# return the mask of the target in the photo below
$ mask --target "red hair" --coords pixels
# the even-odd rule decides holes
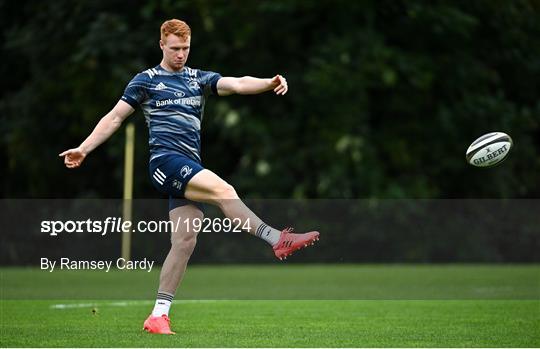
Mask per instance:
[[[191,30],[189,26],[183,21],[176,19],[172,19],[164,22],[161,26],[161,39],[164,40],[170,33],[177,36],[184,40],[191,36]]]

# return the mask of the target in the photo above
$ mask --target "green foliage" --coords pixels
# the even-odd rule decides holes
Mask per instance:
[[[291,91],[283,98],[272,95],[212,97],[207,104],[202,135],[204,165],[234,185],[242,198],[367,198],[371,200],[411,198],[538,198],[540,194],[540,102],[538,98],[538,78],[540,74],[540,7],[533,0],[456,2],[452,1],[344,1],[266,0],[256,1],[162,0],[128,5],[123,1],[0,1],[2,80],[0,103],[3,176],[1,191],[4,197],[117,198],[122,196],[124,129],[92,154],[79,170],[67,170],[57,154],[81,143],[102,116],[117,102],[129,80],[137,73],[160,62],[159,27],[164,19],[178,17],[190,23],[193,32],[191,56],[188,65],[230,76],[249,75],[269,78],[278,72],[287,77]],[[449,235],[436,229],[423,231],[403,219],[406,234],[396,238],[383,229],[374,231],[370,223],[387,222],[376,204],[355,231],[337,214],[334,222],[295,221],[304,226],[318,226],[328,237],[321,245],[326,259],[371,260],[430,261],[536,261],[539,234],[529,224],[514,230],[515,221],[505,222],[496,234],[480,225]],[[475,138],[492,130],[509,133],[516,143],[508,160],[496,168],[480,169],[465,164],[464,151]],[[134,198],[155,198],[159,196],[149,182],[147,130],[140,110],[130,119],[137,125]],[[202,244],[204,258],[223,261],[228,256],[254,256],[259,250],[244,251],[231,239],[224,237],[221,245]],[[154,245],[138,241],[134,246],[147,252]],[[443,217],[430,219],[436,225],[447,219]],[[6,254],[11,263],[22,259]],[[354,216],[356,208],[351,206],[346,213]],[[322,260],[320,255],[311,255],[310,260]],[[397,211],[398,220],[408,214]],[[2,244],[11,252],[14,244]],[[466,227],[468,220],[456,223]]]
[[[203,156],[205,165],[235,185],[242,196],[295,198],[364,197],[392,198],[415,197],[539,197],[538,175],[540,168],[538,77],[540,73],[540,15],[534,1],[423,2],[419,1],[396,2],[302,1],[154,1],[138,6],[127,6],[121,1],[56,1],[52,3],[29,1],[19,4],[5,2],[2,6],[2,69],[3,83],[0,104],[5,163],[3,192],[6,197],[117,197],[121,195],[123,135],[119,134],[90,156],[81,170],[67,171],[56,154],[83,141],[100,118],[115,104],[132,75],[159,62],[159,25],[165,18],[182,17],[193,29],[192,51],[188,65],[233,76],[249,75],[268,77],[280,72],[288,78],[291,92],[283,98],[270,95],[212,98],[208,104],[203,129]],[[494,130],[506,131],[516,140],[510,159],[497,169],[479,170],[465,164],[464,151],[475,137]],[[147,151],[145,126],[139,111],[134,118],[137,125],[136,197],[156,197],[146,174]]]

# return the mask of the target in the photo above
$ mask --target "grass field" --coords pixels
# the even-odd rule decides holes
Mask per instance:
[[[110,272],[60,272],[48,273],[31,269],[14,268],[1,269],[1,347],[304,347],[540,347],[540,266],[477,266],[473,265],[443,266],[368,266],[362,265],[324,266],[280,265],[276,266],[195,266],[190,268],[171,314],[173,330],[177,331],[177,336],[157,336],[141,332],[142,324],[152,307],[158,273]]]

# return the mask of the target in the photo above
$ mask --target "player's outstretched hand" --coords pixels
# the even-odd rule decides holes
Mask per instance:
[[[274,92],[278,95],[284,95],[288,92],[288,87],[286,79],[282,76],[278,74],[272,78],[272,85],[276,87],[274,87]]]
[[[64,162],[67,168],[75,168],[79,167],[84,160],[86,156],[86,154],[79,148],[74,148],[65,151],[58,155],[61,157],[64,157]]]

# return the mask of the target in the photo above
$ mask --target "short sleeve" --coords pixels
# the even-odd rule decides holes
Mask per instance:
[[[146,91],[150,84],[149,78],[147,74],[143,73],[139,73],[129,82],[121,98],[121,99],[129,104],[134,108],[141,104],[147,97]]]
[[[200,70],[199,72],[200,76],[200,81],[203,87],[205,94],[206,95],[213,94],[217,95],[217,84],[218,80],[222,77],[219,73],[208,71],[204,71]]]

